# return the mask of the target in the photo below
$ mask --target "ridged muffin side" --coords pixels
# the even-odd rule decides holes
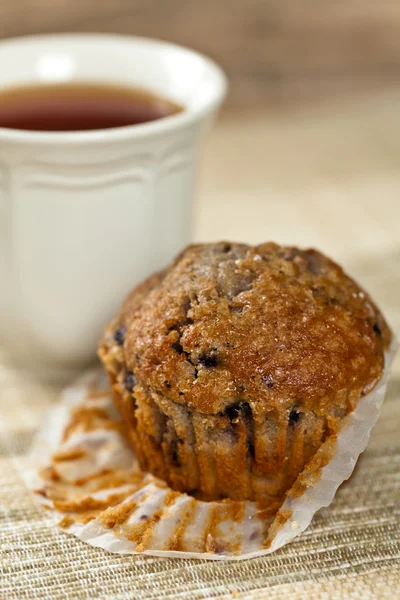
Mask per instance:
[[[289,414],[280,415],[277,411],[272,411],[262,420],[254,418],[249,403],[241,402],[230,405],[224,413],[213,415],[201,413],[171,401],[160,395],[152,393],[137,381],[127,369],[123,360],[121,348],[103,344],[100,351],[101,358],[110,377],[115,403],[124,420],[127,435],[143,470],[148,471],[168,482],[172,488],[194,494],[199,498],[209,500],[223,498],[260,500],[270,505],[275,502],[280,503],[284,494],[324,440],[328,430],[326,419],[311,412],[305,413],[293,407]]]
[[[254,499],[272,507],[281,503],[285,493],[327,436],[338,430],[345,415],[354,408],[359,398],[375,385],[383,371],[385,350],[390,342],[390,332],[383,318],[368,296],[334,263],[319,253],[265,244],[254,248],[238,244],[221,243],[188,247],[169,269],[149,279],[131,293],[118,316],[108,328],[101,343],[99,353],[111,380],[116,404],[122,414],[129,437],[142,467],[168,482],[172,487],[208,500],[221,498]]]

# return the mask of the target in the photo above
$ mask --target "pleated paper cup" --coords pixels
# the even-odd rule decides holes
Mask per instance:
[[[355,410],[346,417],[338,434],[327,438],[288,492],[282,505],[274,514],[252,501],[225,500],[206,502],[169,488],[167,484],[148,473],[141,472],[132,449],[127,445],[106,376],[99,370],[89,372],[63,393],[60,404],[51,411],[36,440],[30,456],[31,469],[26,474],[29,485],[40,502],[54,517],[55,522],[66,531],[93,546],[117,553],[221,560],[228,559],[243,559],[271,553],[288,543],[307,528],[316,512],[331,503],[340,484],[349,478],[360,455],[366,448],[371,431],[377,420],[386,390],[390,364],[397,348],[395,343],[386,357],[384,376],[372,391],[360,399]]]

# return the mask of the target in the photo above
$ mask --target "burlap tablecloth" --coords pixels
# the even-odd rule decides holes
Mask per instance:
[[[0,596],[1,600],[38,599],[132,599],[136,600],[226,598],[327,598],[400,598],[400,378],[393,376],[380,420],[373,433],[368,449],[362,457],[351,480],[343,485],[331,506],[321,511],[305,534],[293,543],[270,556],[239,562],[214,562],[114,555],[89,546],[54,527],[43,510],[39,508],[26,488],[21,474],[33,436],[46,411],[54,401],[57,390],[34,383],[27,377],[2,365],[0,369],[0,409],[1,413],[0,444]]]

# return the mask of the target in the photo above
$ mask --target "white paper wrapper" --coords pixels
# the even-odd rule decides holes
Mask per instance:
[[[274,552],[305,530],[318,510],[330,504],[340,484],[350,476],[359,456],[365,449],[372,429],[377,420],[386,389],[390,363],[396,351],[395,344],[387,355],[384,376],[374,390],[360,400],[355,411],[348,415],[336,439],[328,438],[294,484],[277,514],[267,518],[254,502],[221,501],[205,502],[172,490],[154,476],[140,472],[132,450],[128,447],[122,434],[106,377],[99,370],[88,373],[73,386],[64,391],[60,404],[51,411],[35,443],[30,457],[32,469],[27,474],[28,483],[43,506],[53,514],[56,521],[67,531],[93,546],[117,553],[214,559],[244,559]]]

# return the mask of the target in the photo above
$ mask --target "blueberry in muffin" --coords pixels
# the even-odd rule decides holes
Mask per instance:
[[[337,433],[346,415],[353,410],[361,397],[371,391],[381,377],[384,369],[384,354],[390,345],[391,333],[383,317],[369,296],[334,262],[315,250],[304,250],[267,243],[253,247],[242,244],[221,242],[188,246],[165,271],[152,276],[132,291],[101,340],[99,354],[111,381],[116,404],[122,416],[127,434],[142,467],[166,481],[173,488],[206,500],[225,498],[279,502],[327,437]]]

